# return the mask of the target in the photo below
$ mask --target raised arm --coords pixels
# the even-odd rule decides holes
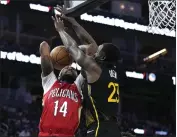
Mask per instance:
[[[60,7],[56,7],[56,11],[57,10],[62,13],[61,19],[62,17],[62,19],[67,21],[71,23],[72,27],[74,30],[76,34],[80,40],[80,41],[82,45],[79,46],[80,48],[81,49],[86,53],[90,55],[94,55],[92,54],[96,53],[98,46],[97,44],[90,34],[77,22],[74,18],[65,16],[62,10],[64,10]]]
[[[41,62],[42,76],[44,77],[50,74],[53,70],[53,66],[52,62],[50,58],[50,48],[47,42],[42,42],[40,45],[40,49],[39,50],[41,57]]]
[[[74,21],[69,21],[72,23],[72,27],[76,33],[78,37],[79,37],[83,44],[93,44],[91,45],[95,48],[97,48],[97,44],[90,34],[73,18],[69,19]]]
[[[82,44],[83,45],[87,45],[85,46],[80,47],[82,48],[89,48],[89,51],[92,52],[93,55],[97,50],[98,46],[97,44],[91,35],[77,22],[74,18],[66,17],[72,24],[72,27],[76,33],[76,34],[79,38]]]
[[[95,41],[92,37],[80,24],[76,22],[77,23],[72,25],[73,28],[80,40],[80,41],[84,44],[80,46],[80,50],[81,49],[87,53],[89,55],[94,55],[96,52],[98,47]]]
[[[64,29],[64,27],[63,23],[59,18],[55,17],[56,18],[53,18],[56,30],[57,30],[61,38],[64,45],[71,55],[76,62],[86,71],[88,80],[90,82],[95,82],[99,77],[101,73],[101,69],[98,65],[93,58],[85,54],[79,49],[77,44],[75,40],[68,34],[67,33]]]

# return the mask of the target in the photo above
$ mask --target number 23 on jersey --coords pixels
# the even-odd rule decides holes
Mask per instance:
[[[109,96],[108,98],[108,102],[111,103],[119,103],[119,85],[116,83],[111,82],[108,84],[108,88],[111,89],[112,89],[112,91]]]
[[[57,116],[58,113],[63,113],[63,117],[66,117],[66,114],[67,114],[67,102],[66,101],[61,106],[59,106],[59,101],[58,100],[54,102],[55,105],[54,105],[54,116]],[[60,111],[58,112],[58,111]]]

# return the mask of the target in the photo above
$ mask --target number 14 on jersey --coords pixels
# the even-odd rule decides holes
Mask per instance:
[[[59,101],[58,100],[54,102],[55,106],[54,107],[54,116],[57,116],[59,110],[59,113],[63,113],[63,117],[66,117],[67,111],[67,102],[65,101],[61,106],[60,108],[59,103]]]

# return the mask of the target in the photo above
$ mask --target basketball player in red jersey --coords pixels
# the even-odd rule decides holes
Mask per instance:
[[[98,46],[96,42],[90,34],[77,22],[74,18],[66,16],[63,16],[62,19],[65,22],[63,23],[68,22],[66,23],[67,27],[66,32],[70,34],[71,36],[74,34],[67,30],[69,30],[73,29],[75,32],[75,33],[79,39],[81,44],[79,47],[84,53],[90,56],[93,56],[97,50]],[[80,126],[79,124],[78,130],[76,136],[77,137],[84,137],[88,136],[87,132],[88,130],[96,120],[92,114],[93,112],[94,114],[94,107],[89,96],[89,94],[87,91],[87,82],[85,81],[82,88],[83,93],[83,97],[84,99],[82,103],[83,108],[82,109],[80,121]],[[61,8],[63,12],[63,8],[59,7],[57,8]],[[83,70],[81,70],[81,73],[83,73]],[[85,79],[86,81],[86,78]]]
[[[94,114],[96,118],[94,131],[92,137],[121,137],[121,134],[117,120],[118,116],[119,100],[120,102],[119,91],[119,85],[120,79],[119,74],[116,69],[116,67],[121,60],[120,53],[120,52],[117,46],[112,44],[113,43],[104,43],[98,47],[97,51],[94,57],[94,58],[87,55],[82,52],[78,47],[78,45],[74,39],[65,31],[64,26],[62,19],[64,15],[62,13],[60,17],[55,16],[55,18],[53,17],[55,27],[61,38],[66,48],[75,61],[80,65],[85,72],[85,73],[87,80],[88,88],[89,86],[88,91],[90,93],[92,104],[95,100],[96,106],[93,105],[95,114]],[[85,77],[81,74],[81,78]],[[100,113],[97,113],[97,109],[98,111]]]
[[[82,99],[82,95],[80,87],[81,87],[82,83],[79,76],[77,78],[77,74],[76,70],[69,66],[66,67],[62,69],[59,75],[59,78],[57,79],[54,73],[53,68],[52,62],[50,58],[50,48],[48,44],[46,42],[42,42],[40,46],[41,62],[42,76],[42,84],[44,92],[43,97],[43,110],[40,121],[39,128],[39,137],[47,136],[58,137],[74,137],[77,128],[79,124],[81,107],[83,106],[81,105]]]

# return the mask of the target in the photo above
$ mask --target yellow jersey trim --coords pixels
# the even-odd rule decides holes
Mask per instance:
[[[94,101],[92,97],[90,96],[92,95],[89,95],[92,105],[93,106],[96,117],[97,122],[97,126],[95,134],[95,137],[99,136],[98,135],[98,132],[100,125],[98,114],[96,107],[94,103]],[[91,87],[92,86],[88,85],[88,92],[92,93],[91,92]]]

